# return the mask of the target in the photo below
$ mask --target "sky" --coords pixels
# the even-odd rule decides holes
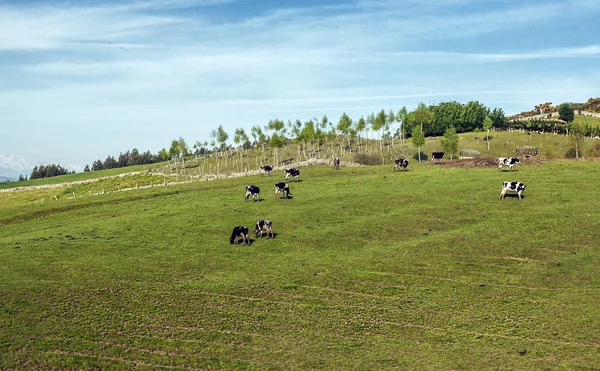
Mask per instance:
[[[172,140],[183,136],[189,145],[211,139],[210,132],[221,125],[232,139],[234,129],[265,125],[272,119],[304,121],[325,115],[336,123],[343,111],[354,119],[382,110],[414,109],[418,103],[435,104],[444,101],[479,101],[491,108],[500,107],[509,115],[530,109],[541,102],[583,102],[600,95],[600,1],[596,0],[407,0],[301,1],[278,0],[204,0],[70,1],[0,0],[0,175],[29,174],[34,165],[56,163],[80,172],[86,164],[136,148],[154,153],[169,147]]]

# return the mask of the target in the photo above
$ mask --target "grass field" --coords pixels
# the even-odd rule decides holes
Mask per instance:
[[[493,168],[460,168],[411,164],[408,172],[393,173],[391,166],[332,169],[328,167],[303,167],[300,183],[290,185],[294,199],[273,199],[272,187],[282,174],[163,187],[41,203],[36,190],[0,196],[0,368],[33,369],[257,369],[595,369],[600,363],[600,216],[598,208],[600,169],[598,160],[522,164],[513,174]],[[251,226],[262,218],[273,219],[276,236],[272,241],[253,238],[250,246],[230,246],[228,239],[234,225]],[[523,201],[513,197],[497,200],[503,180],[519,180],[528,185]],[[261,202],[243,202],[245,184],[261,186]]]

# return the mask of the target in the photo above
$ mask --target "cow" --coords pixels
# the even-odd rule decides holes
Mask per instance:
[[[286,181],[291,175],[297,183],[298,182],[298,178],[300,174],[300,170],[294,168],[284,169],[285,177]]]
[[[266,174],[271,175],[271,171],[273,170],[273,167],[269,165],[264,165],[266,166],[260,166],[260,173],[268,173]]]
[[[275,237],[274,236],[272,225],[272,221],[266,220],[261,220],[256,222],[256,226],[254,232],[255,237],[260,238],[264,237],[263,236],[263,231],[267,231],[267,239]]]
[[[235,226],[233,230],[230,239],[230,244],[234,244],[235,243],[237,245],[240,238],[242,239],[242,245],[246,244],[250,245],[248,236],[249,234],[249,230],[247,227],[241,226]]]
[[[261,201],[260,200],[260,188],[254,185],[248,185],[250,186],[246,186],[245,202],[246,201],[247,201],[250,196],[251,196],[253,200]]]
[[[339,169],[340,165],[340,158],[336,158],[338,157],[334,158],[333,163],[334,169]]]
[[[434,160],[443,161],[443,158],[444,152],[432,152],[431,161],[436,161]]]
[[[514,182],[504,181],[502,185],[502,189],[499,200],[503,200],[507,191],[516,192],[517,192],[519,200],[522,200],[522,192],[525,190],[526,186],[521,182]]]
[[[279,182],[275,184],[275,191],[274,198],[278,198],[277,197],[278,194],[283,193],[285,197],[289,199],[292,196],[290,192],[288,183],[284,182]]]
[[[399,170],[402,166],[406,172],[407,171],[407,167],[409,163],[409,159],[399,158],[395,160],[394,171]]]
[[[509,172],[512,171],[512,167],[516,164],[520,164],[520,162],[519,158],[506,158],[502,157],[498,159],[499,171],[501,171],[504,165],[508,165],[509,167]]]

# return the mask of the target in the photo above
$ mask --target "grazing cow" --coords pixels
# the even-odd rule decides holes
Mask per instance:
[[[272,221],[266,220],[259,220],[261,221],[257,221],[254,233],[257,238],[262,238],[263,236],[263,231],[267,231],[267,239],[275,237],[274,236],[272,225]],[[260,237],[259,235],[260,232]]]
[[[260,173],[268,173],[266,174],[271,175],[271,171],[273,170],[272,166],[268,165],[264,165],[266,166],[260,166]]]
[[[520,182],[511,182],[505,181],[502,186],[502,190],[499,199],[503,200],[505,195],[507,191],[516,192],[517,192],[519,200],[523,199],[522,198],[522,193],[525,189],[526,187],[527,186]]]
[[[249,234],[249,230],[247,227],[241,226],[235,226],[233,230],[230,239],[230,244],[234,244],[235,243],[237,245],[240,238],[242,239],[242,245],[247,244],[249,245],[249,240],[248,236]]]
[[[395,160],[394,171],[399,170],[402,166],[406,172],[407,171],[407,167],[409,163],[409,159],[399,158]]]
[[[298,182],[298,178],[300,174],[300,172],[299,170],[294,168],[289,168],[291,169],[286,169],[284,170],[285,174],[285,178],[287,181],[289,177],[292,176],[296,182]]]
[[[338,157],[334,158],[333,163],[334,169],[339,169],[340,165],[340,158],[336,158]]]
[[[250,196],[251,196],[253,200],[261,201],[260,200],[260,188],[254,185],[248,185],[250,186],[246,186],[245,202],[246,201],[247,201]]]
[[[274,198],[276,198],[278,194],[283,193],[285,197],[289,199],[292,196],[290,192],[288,183],[284,182],[280,182],[275,184],[275,193]]]
[[[434,160],[443,161],[443,158],[444,152],[432,152],[431,161],[436,161]]]
[[[499,165],[499,171],[501,171],[503,167],[503,166],[508,165],[509,167],[509,172],[512,171],[512,167],[516,164],[520,164],[520,162],[519,158],[505,158],[501,157],[498,161]]]

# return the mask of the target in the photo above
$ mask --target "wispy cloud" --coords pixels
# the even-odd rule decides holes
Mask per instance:
[[[226,129],[266,122],[275,114],[289,114],[291,120],[320,113],[334,115],[347,110],[358,116],[370,110],[451,99],[485,99],[490,105],[510,101],[508,112],[531,106],[530,100],[566,99],[560,82],[583,94],[591,93],[600,82],[593,65],[600,54],[600,45],[592,37],[581,37],[569,28],[558,28],[567,18],[571,25],[585,24],[600,13],[600,2],[589,0],[544,1],[448,0],[433,2],[422,0],[368,0],[329,2],[325,5],[265,5],[276,3],[241,0],[151,0],[124,2],[54,2],[50,5],[24,5],[13,1],[0,6],[0,121],[0,147],[18,154],[17,139],[31,138],[32,147],[46,145],[44,136],[81,132],[82,137],[52,152],[102,151],[102,157],[134,146],[154,150],[168,136],[201,136],[222,123]],[[113,134],[102,144],[77,145],[87,138]],[[165,123],[176,123],[175,129],[164,129]],[[546,78],[558,83],[540,84]],[[565,63],[578,68],[562,68]],[[70,157],[64,163],[77,162]]]
[[[20,171],[25,171],[29,170],[33,168],[25,159],[23,156],[15,155],[6,155],[0,154],[0,168],[3,168],[11,170]]]

